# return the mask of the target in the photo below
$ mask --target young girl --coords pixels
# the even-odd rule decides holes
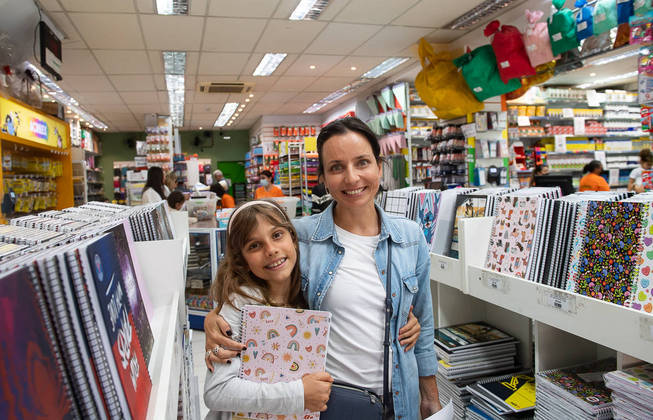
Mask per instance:
[[[266,201],[253,201],[240,206],[232,215],[228,224],[227,247],[225,258],[220,265],[217,278],[211,289],[212,298],[217,302],[217,312],[232,325],[232,339],[240,340],[241,308],[246,304],[307,308],[306,303],[301,292],[301,280],[298,264],[298,245],[296,232],[283,210],[274,203]],[[205,405],[211,410],[207,418],[232,419],[231,413],[248,411],[275,414],[302,414],[306,408],[312,411],[324,411],[329,397],[332,379],[328,373],[324,372],[306,375],[301,379],[287,383],[265,384],[239,379],[240,359],[234,358],[225,364],[215,363],[207,373],[204,392]],[[217,346],[205,354],[207,358],[212,354],[228,351]]]

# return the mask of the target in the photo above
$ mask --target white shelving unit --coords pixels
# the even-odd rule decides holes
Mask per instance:
[[[484,265],[493,217],[462,219],[459,225],[461,256],[459,260],[431,253],[431,274],[436,323],[437,327],[466,322],[484,320],[520,339],[520,358],[523,366],[533,366],[539,371],[574,364],[613,355],[617,356],[620,369],[623,362],[633,358],[653,363],[653,316],[639,311],[486,269]]]

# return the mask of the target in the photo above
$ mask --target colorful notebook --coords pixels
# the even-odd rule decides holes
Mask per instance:
[[[451,240],[448,252],[449,257],[459,258],[458,233],[458,224],[459,220],[466,218],[484,217],[486,213],[486,205],[488,197],[487,195],[468,194],[470,195],[459,195],[456,199],[456,209],[453,223]]]
[[[239,377],[251,381],[268,383],[289,382],[300,378],[306,374],[324,371],[325,367],[331,316],[330,312],[265,306],[245,305],[242,309],[242,325],[241,342],[248,348],[240,354],[242,363]],[[269,415],[267,419],[306,420],[319,419],[319,412],[306,412],[302,415],[282,416]],[[261,414],[253,413],[238,413],[240,417],[260,418]]]
[[[514,340],[513,337],[483,322],[470,323],[435,329],[434,337],[435,343],[444,349],[453,352],[464,349]]]
[[[427,244],[431,244],[434,236],[436,221],[438,216],[440,192],[433,190],[424,190],[416,192],[417,196],[417,221],[426,239]]]
[[[535,408],[536,401],[535,380],[533,376],[527,375],[514,375],[501,380],[489,381],[481,381],[476,384],[469,385],[468,389],[471,393],[496,407],[503,413],[513,413],[531,410]]]
[[[631,292],[624,305],[631,308],[649,313],[653,313],[653,287],[652,283],[653,257],[653,205],[649,204],[645,212],[645,217],[642,223],[643,234],[642,239],[643,248],[638,257],[638,261],[637,273],[633,282]]]

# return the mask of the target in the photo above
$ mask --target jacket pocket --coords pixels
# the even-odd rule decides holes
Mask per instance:
[[[401,295],[400,316],[400,322],[399,329],[407,322],[408,315],[410,310],[410,307],[413,303],[415,296],[419,290],[418,280],[415,275],[411,275],[402,279],[402,291]]]

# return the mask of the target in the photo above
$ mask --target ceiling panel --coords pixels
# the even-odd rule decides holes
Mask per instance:
[[[95,104],[122,104],[123,102],[119,95],[115,92],[80,92],[78,96],[78,100],[83,107],[85,103],[86,104],[92,105]]]
[[[190,3],[190,11],[189,11],[191,15],[198,15],[203,16],[206,14],[207,8],[207,4],[210,0],[192,0]]]
[[[128,111],[127,106],[123,103],[119,103],[121,104],[102,104],[90,105],[89,108],[94,108],[100,110],[100,112],[126,112]]]
[[[58,13],[49,13],[49,14],[57,28],[65,34],[65,38],[61,41],[64,55],[67,49],[87,48],[78,32],[74,27],[72,23],[65,13],[62,12]]]
[[[60,0],[60,2],[67,11],[84,12],[135,12],[133,0],[113,0],[109,1],[69,0]]]
[[[63,57],[62,64],[62,75],[64,79],[68,76],[75,75],[97,75],[102,74],[102,70],[98,63],[89,50],[85,49],[73,50],[75,49],[67,50],[67,49],[62,52]]]
[[[182,16],[141,15],[140,18],[144,34],[146,47],[149,49],[183,51],[200,51],[200,46],[204,22],[204,18],[200,17]]]
[[[348,56],[332,69],[324,75],[326,76],[347,77],[356,78],[374,67],[384,61],[386,57],[374,57],[352,56]],[[351,69],[355,66],[355,70]]]
[[[39,4],[47,11],[50,12],[57,11],[61,11],[63,10],[59,4],[57,0],[39,0]]]
[[[219,110],[218,113],[199,113],[193,112],[191,118],[193,120],[201,121],[201,122],[205,124],[211,122],[209,123],[213,123],[217,118],[219,114]]]
[[[215,93],[209,94],[196,92],[193,100],[194,106],[198,104],[224,104],[227,100],[230,94],[222,93]]]
[[[444,29],[438,29],[433,32],[429,34],[424,38],[431,43],[448,43],[461,37],[465,34],[465,31],[460,31]]]
[[[69,16],[90,48],[103,49],[140,49],[144,48],[139,25],[135,14],[100,14],[78,13],[70,13]],[[109,2],[96,2],[99,3],[111,3]]]
[[[278,76],[272,76],[262,77],[247,75],[242,75],[237,80],[250,83],[254,83],[254,93],[264,92],[269,90],[278,80]]]
[[[157,92],[147,91],[140,92],[120,92],[120,96],[123,98],[125,103],[130,104],[144,104],[155,103],[159,101],[159,97]]]
[[[263,79],[268,77],[279,76],[283,75],[287,70],[297,59],[297,55],[292,54],[288,54],[286,58],[281,62],[277,68],[272,74],[272,76],[253,76],[257,79]],[[265,55],[261,53],[255,53],[250,56],[248,61],[245,67],[242,72],[242,75],[252,75],[258,65]]]
[[[162,51],[156,50],[147,51],[152,70],[157,74],[162,74],[165,72],[162,55]],[[188,69],[188,61],[189,55],[187,52],[187,71]]]
[[[278,81],[271,89],[271,91],[301,92],[307,87],[313,83],[317,78],[315,77],[289,76],[281,76]]]
[[[326,92],[330,93],[344,87],[355,78],[341,77],[322,77],[306,89],[306,91],[311,92]]]
[[[380,4],[379,0],[351,0],[345,8],[335,17],[334,21],[358,23],[379,24],[387,24],[397,17],[401,15],[413,5],[418,2],[414,0],[390,1],[386,1]]]
[[[114,75],[109,77],[118,91],[154,91],[156,88],[152,75]]]
[[[71,75],[66,78],[67,84],[73,87],[73,90],[80,92],[107,92],[105,91],[115,92],[114,88],[107,77],[102,75]]]
[[[392,25],[419,26],[433,28],[439,28],[443,27],[464,13],[479,5],[484,0],[457,0],[454,2],[443,2],[440,0],[421,0],[421,1],[396,19],[392,21]]]
[[[165,75],[161,74],[154,74],[153,77],[154,82],[156,91],[157,90],[166,90],[167,86],[166,85],[165,79]],[[190,88],[189,87],[188,83],[186,83],[186,89]]]
[[[192,105],[192,113],[210,113],[216,115],[221,112],[224,102],[216,102],[212,103],[202,104],[197,103]]]
[[[310,107],[314,102],[308,102],[310,103],[302,102],[297,102],[293,101],[283,105],[280,109],[275,112],[282,115],[301,114],[303,113],[303,111]]]
[[[214,18],[207,18],[202,51],[235,52],[249,52],[254,48],[266,25],[266,20],[260,19]],[[237,42],[234,41],[237,37]]]
[[[379,31],[374,37],[366,42],[354,52],[355,55],[392,55],[403,50],[419,40],[422,37],[433,31],[426,28],[421,28],[394,26],[388,26]]]
[[[186,58],[186,74],[197,74],[198,70],[199,60],[200,53],[196,52],[188,52]]]
[[[200,54],[198,74],[207,75],[225,75],[240,74],[246,63],[249,57],[249,54],[243,53],[212,53],[204,52]]]
[[[155,1],[149,0],[135,0],[135,2],[137,9],[140,13],[156,13]],[[194,0],[192,3],[196,2]]]
[[[312,104],[318,101],[324,97],[324,93],[320,92],[303,92],[300,93],[292,99],[291,103],[307,103]]]
[[[344,58],[344,56],[336,55],[327,55],[305,54],[297,58],[288,68],[284,74],[284,76],[320,76],[332,68]],[[310,68],[311,65],[315,66],[315,70]]]
[[[270,103],[281,104],[285,103],[298,94],[295,92],[269,92],[260,97],[259,102],[251,109],[255,109],[262,104]]]
[[[148,74],[152,73],[148,56],[145,50],[96,50],[95,53],[100,64],[107,74]]]
[[[328,25],[311,44],[305,52],[316,54],[339,54],[344,55],[349,53],[361,45],[381,29],[383,26],[375,25],[360,25],[344,23],[329,23]]]
[[[212,0],[209,4],[208,16],[234,17],[250,17],[269,18],[277,7],[279,0]]]
[[[326,25],[326,23],[317,21],[270,20],[260,40],[255,49],[256,52],[274,52],[299,53],[303,51]]]
[[[158,103],[151,103],[149,104],[134,104],[128,105],[128,109],[131,110],[134,114],[155,113],[168,113],[168,108]]]

